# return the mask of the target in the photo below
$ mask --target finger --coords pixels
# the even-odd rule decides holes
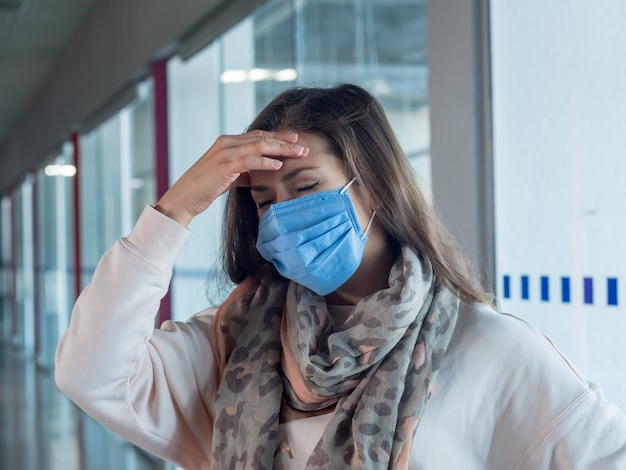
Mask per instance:
[[[259,137],[271,139],[272,138],[288,142],[293,143],[297,142],[298,138],[298,134],[296,132],[288,131],[271,131],[257,130],[253,130],[243,135],[250,135],[254,137]]]
[[[243,158],[232,161],[226,168],[227,174],[237,175],[237,177],[250,171],[260,170],[263,171],[275,171],[281,168],[283,163],[280,160],[269,157],[250,155]]]
[[[277,139],[292,143],[296,143],[298,139],[299,135],[298,134],[294,132],[279,131],[274,133],[273,137]]]
[[[306,157],[309,152],[309,148],[301,146],[297,144],[278,143],[261,140],[249,143],[230,150],[224,159],[225,168],[229,172],[226,174],[237,175],[252,170],[277,170],[281,168],[283,162],[278,158],[299,158]]]
[[[282,166],[282,162],[279,160],[273,159],[269,157],[259,157],[255,159],[251,158],[252,164],[255,168],[250,169],[267,170],[277,170]],[[239,175],[229,186],[227,190],[239,187],[250,187],[250,177],[247,171],[239,174]],[[259,160],[256,162],[253,160]]]
[[[296,143],[298,139],[298,134],[293,132],[288,132],[282,131],[276,132],[268,131],[257,130],[238,135],[224,135],[219,138],[222,142],[223,148],[232,148],[247,144],[252,142],[263,141],[279,143]]]
[[[283,141],[261,139],[247,143],[238,148],[235,153],[242,156],[247,155],[267,156],[276,157],[303,157],[307,155],[309,151],[309,148],[295,143],[287,143]],[[237,158],[234,154],[233,157]]]

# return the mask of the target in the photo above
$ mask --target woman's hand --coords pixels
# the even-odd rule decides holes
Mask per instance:
[[[220,195],[234,187],[249,186],[248,170],[276,171],[282,167],[282,161],[274,157],[287,157],[298,158],[307,156],[309,149],[296,144],[299,135],[289,132],[273,132],[256,130],[240,135],[232,136],[228,135],[220,136],[210,148],[169,188],[156,205],[157,209],[183,226],[188,226],[193,218],[208,208]]]

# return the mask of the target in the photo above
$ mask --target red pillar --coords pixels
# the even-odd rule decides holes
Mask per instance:
[[[157,61],[152,64],[152,74],[154,89],[154,112],[155,164],[157,200],[166,192],[169,186],[169,144],[168,137],[169,133],[168,124],[168,109],[167,102],[168,98],[167,85],[167,60],[163,59]],[[159,326],[164,321],[171,318],[171,294],[169,290],[161,301],[158,319]]]

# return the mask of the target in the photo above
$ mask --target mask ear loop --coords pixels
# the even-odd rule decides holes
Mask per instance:
[[[340,191],[340,193],[342,196],[355,181],[356,181],[357,177],[353,177]]]
[[[369,220],[364,231],[362,237],[361,235],[361,239],[365,238],[366,234],[370,227],[373,221],[376,214],[376,210],[373,210]]]
[[[366,235],[373,221],[376,214],[376,210],[373,210],[373,211],[367,224],[365,229],[362,234],[361,239],[365,238]],[[340,191],[340,194],[343,195],[354,182],[355,180],[356,182],[357,177],[353,177]]]

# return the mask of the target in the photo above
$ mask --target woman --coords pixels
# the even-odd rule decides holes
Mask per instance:
[[[154,208],[147,207],[129,236],[116,242],[101,260],[92,281],[77,300],[70,327],[58,346],[56,376],[59,387],[90,415],[140,447],[187,469],[230,468],[366,468],[455,469],[626,468],[626,418],[615,406],[605,401],[598,387],[588,385],[545,337],[518,319],[495,312],[461,254],[417,188],[409,166],[377,101],[360,86],[343,85],[328,89],[295,88],[282,93],[263,110],[243,136],[222,136],[167,192]],[[169,282],[174,262],[189,235],[185,227],[227,190],[223,249],[226,272],[237,286],[221,307],[204,311],[183,323],[167,322],[154,330],[154,318]]]

